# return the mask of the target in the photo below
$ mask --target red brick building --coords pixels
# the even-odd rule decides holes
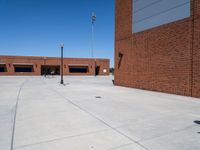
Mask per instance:
[[[117,85],[150,90],[171,93],[196,97],[200,97],[200,0],[190,0],[190,16],[186,18],[155,27],[134,33],[133,31],[134,25],[134,12],[133,8],[134,2],[133,0],[116,0],[116,8],[115,47],[115,84]]]
[[[59,75],[60,73],[60,58],[52,57],[40,57],[20,56],[0,56],[0,75],[37,75],[35,76],[48,74]],[[64,67],[63,69],[64,75],[109,75],[109,63],[110,63],[109,59],[99,59],[79,58],[64,58]]]

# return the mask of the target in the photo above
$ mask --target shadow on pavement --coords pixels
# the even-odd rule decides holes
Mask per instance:
[[[200,125],[200,121],[196,120],[196,121],[193,122],[197,124]]]
[[[198,120],[194,121],[195,124],[200,125],[200,121]],[[200,134],[200,132],[196,132],[199,134]]]

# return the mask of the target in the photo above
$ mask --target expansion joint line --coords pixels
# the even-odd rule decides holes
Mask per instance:
[[[92,113],[86,110],[75,103],[73,102],[69,99],[64,96],[53,88],[48,88],[58,95],[69,102],[71,104],[79,109],[84,112],[88,114],[92,117],[99,121],[116,132],[121,135],[128,139],[134,143],[138,145],[144,149],[146,150],[150,150],[149,149],[137,141],[128,136],[117,129],[113,127],[101,119],[96,116]]]
[[[14,142],[15,132],[16,121],[18,106],[19,100],[21,91],[23,87],[27,81],[26,79],[20,86],[17,97],[15,106],[14,117],[13,126],[12,130],[11,145],[10,149],[13,150],[14,146]]]

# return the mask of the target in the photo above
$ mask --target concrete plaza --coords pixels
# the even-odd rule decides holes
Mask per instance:
[[[167,94],[114,86],[112,84],[112,76],[108,77],[65,77],[65,86],[59,84],[60,77],[0,77],[0,150],[94,150],[200,150],[200,99]]]

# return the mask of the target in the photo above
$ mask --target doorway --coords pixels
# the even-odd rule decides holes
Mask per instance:
[[[96,66],[95,70],[95,74],[96,76],[99,75],[100,70],[100,66]]]
[[[46,65],[42,65],[41,68],[41,75],[60,75],[60,66]]]

